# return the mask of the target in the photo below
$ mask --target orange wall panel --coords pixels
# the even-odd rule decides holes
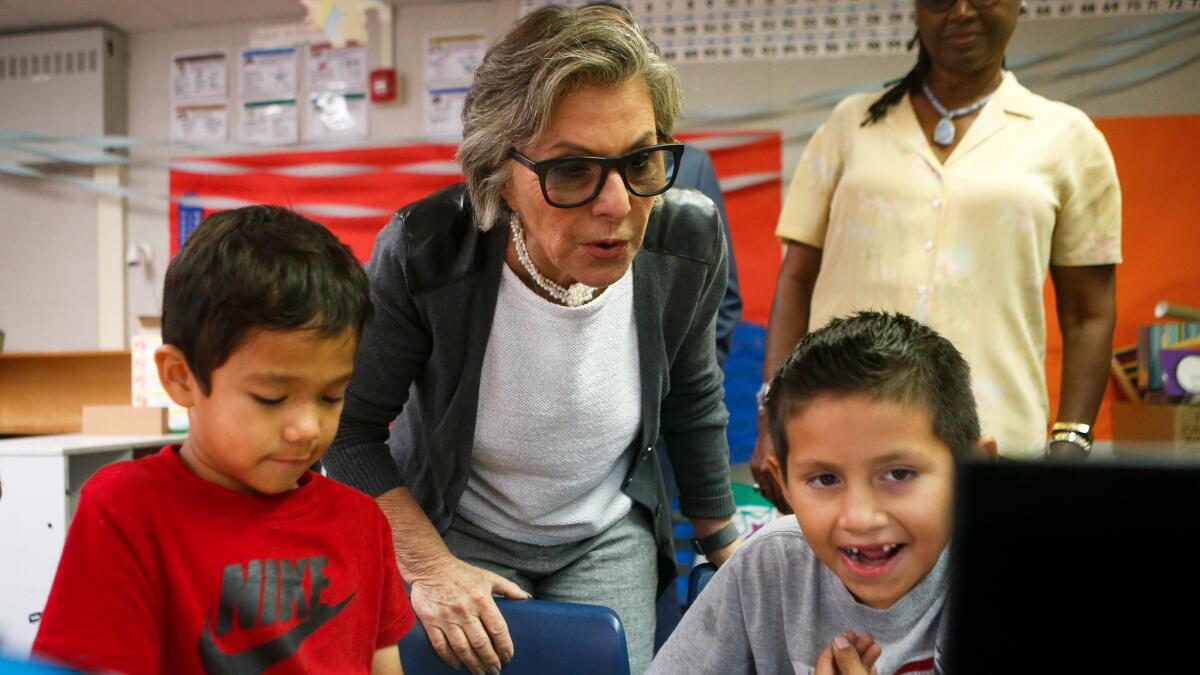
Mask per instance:
[[[1105,136],[1114,155],[1123,195],[1123,263],[1117,267],[1117,324],[1114,336],[1115,346],[1136,343],[1138,324],[1155,321],[1152,308],[1160,299],[1200,307],[1200,115],[1097,118],[1095,122]],[[1057,409],[1061,368],[1062,346],[1051,283],[1046,285],[1047,340],[1047,368],[1052,416]],[[1119,396],[1111,382],[1096,425],[1098,438],[1111,438],[1111,403]]]

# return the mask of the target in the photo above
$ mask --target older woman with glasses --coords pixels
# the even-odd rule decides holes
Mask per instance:
[[[401,209],[379,236],[368,269],[377,313],[362,336],[337,438],[324,459],[330,475],[375,495],[392,524],[398,565],[411,587],[412,604],[442,659],[475,672],[496,672],[521,645],[514,645],[491,596],[543,598],[605,605],[617,611],[626,630],[633,673],[645,671],[652,653],[655,598],[674,575],[673,535],[654,443],[662,435],[676,475],[682,511],[695,525],[698,547],[719,564],[740,544],[733,526],[722,383],[714,352],[714,321],[727,281],[727,253],[716,208],[698,192],[671,188],[683,149],[670,136],[681,106],[677,76],[640,32],[611,7],[547,8],[528,14],[493,45],[478,69],[464,108],[464,137],[459,152],[466,180]]]
[[[920,49],[916,67],[884,93],[856,95],[842,101],[810,141],[798,166],[776,230],[786,247],[769,322],[764,380],[807,331],[823,325],[832,317],[867,308],[901,311],[931,325],[954,342],[970,362],[984,432],[998,438],[1000,456],[1023,459],[1050,455],[1084,457],[1090,448],[1092,426],[1105,388],[1115,316],[1115,264],[1120,261],[1121,198],[1112,157],[1101,134],[1081,110],[1034,95],[1003,69],[1005,50],[1017,22],[1021,0],[917,0],[916,13]],[[1048,405],[1044,373],[1045,335],[1042,286],[1048,268],[1053,279],[1063,340],[1063,373],[1057,420],[1047,442]],[[762,423],[751,467],[763,493],[786,509],[765,464],[772,443]]]

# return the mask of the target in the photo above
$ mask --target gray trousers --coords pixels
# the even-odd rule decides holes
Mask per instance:
[[[621,619],[626,635],[632,675],[642,675],[648,668],[653,656],[657,575],[657,549],[650,520],[640,507],[634,506],[626,517],[596,536],[569,544],[541,546],[510,541],[497,537],[460,517],[455,518],[444,539],[450,551],[463,561],[494,572],[512,581],[539,599],[600,605],[613,609]]]

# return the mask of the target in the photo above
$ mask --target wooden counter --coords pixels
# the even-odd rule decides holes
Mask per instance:
[[[107,351],[0,353],[0,434],[20,435],[72,433],[81,431],[82,405],[131,405],[131,356],[129,350]]]

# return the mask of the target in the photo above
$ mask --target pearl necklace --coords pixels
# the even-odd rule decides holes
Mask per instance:
[[[519,214],[514,211],[510,220],[512,235],[518,259],[536,284],[540,287],[556,301],[569,307],[579,307],[591,301],[596,289],[581,283],[574,283],[568,289],[545,277],[538,271],[530,257],[527,248]]]
[[[948,110],[935,96],[926,82],[922,82],[922,87],[927,99],[941,117],[935,127],[933,134],[933,141],[943,147],[951,145],[954,141],[956,134],[956,128],[952,120],[955,118],[970,114],[981,108],[988,102],[995,92],[994,90],[970,105],[952,110]]]

